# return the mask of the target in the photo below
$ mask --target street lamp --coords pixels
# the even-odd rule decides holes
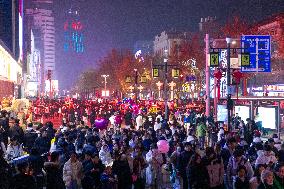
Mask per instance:
[[[104,78],[104,90],[105,94],[104,92],[106,98],[107,91],[106,93],[106,91],[107,77],[109,77],[109,75],[102,75],[100,76]]]
[[[160,100],[161,96],[161,86],[164,84],[162,82],[158,81],[156,84],[158,88],[158,92],[159,96],[158,94]]]

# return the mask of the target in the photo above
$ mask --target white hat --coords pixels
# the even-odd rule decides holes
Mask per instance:
[[[187,138],[187,142],[190,142],[195,140],[194,137],[189,135]]]

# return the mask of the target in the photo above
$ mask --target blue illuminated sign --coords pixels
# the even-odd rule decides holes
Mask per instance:
[[[271,36],[263,35],[258,36],[254,35],[245,35],[241,37],[242,48],[244,48],[243,52],[245,53],[249,53],[250,55],[250,66],[242,67],[241,68],[241,72],[271,72]]]

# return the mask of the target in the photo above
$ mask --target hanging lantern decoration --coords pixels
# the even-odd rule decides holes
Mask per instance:
[[[234,81],[233,79],[233,84],[237,85],[236,86],[237,100],[238,98],[238,86],[240,83],[240,81],[243,76],[243,75],[239,70],[235,70],[235,72],[234,70],[232,74]]]
[[[221,93],[220,90],[220,86],[222,75],[222,73],[220,69],[219,68],[216,72],[215,70],[214,76],[217,80],[216,86],[217,88],[217,98],[219,101]]]
[[[142,83],[146,83],[147,81],[147,76],[146,75],[142,75],[140,79],[141,84]]]
[[[180,75],[180,70],[178,68],[174,68],[173,70],[172,68],[172,77],[174,78],[178,78]]]
[[[126,83],[131,83],[131,76],[126,76]]]

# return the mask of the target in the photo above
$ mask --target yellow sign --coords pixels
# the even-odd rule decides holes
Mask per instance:
[[[219,53],[217,52],[218,53],[214,52],[212,53],[210,53],[210,67],[218,67],[219,65]]]
[[[190,87],[191,87],[189,83],[186,83],[182,85],[182,88],[183,92],[190,92]]]
[[[147,81],[147,76],[146,75],[142,75],[141,78],[141,83],[146,83]]]
[[[153,77],[159,77],[159,69],[157,68],[153,68],[152,72],[153,71],[152,75],[153,73]]]
[[[250,54],[248,53],[242,53],[241,56],[241,66],[243,67],[250,66]]]
[[[126,83],[131,83],[131,77],[130,76],[126,76]]]
[[[172,77],[177,78],[178,78],[180,74],[180,70],[178,69],[172,69]]]

